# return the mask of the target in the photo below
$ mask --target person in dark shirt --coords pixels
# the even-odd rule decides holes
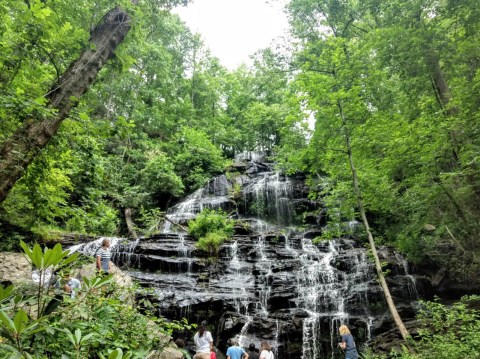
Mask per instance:
[[[339,345],[345,352],[345,359],[357,359],[359,358],[355,342],[352,335],[351,334],[349,328],[345,325],[341,325],[339,328],[339,332],[341,336],[342,340],[342,341]]]
[[[249,354],[249,359],[259,359],[259,352],[256,350],[255,345],[254,343],[251,343],[247,352],[248,356]]]

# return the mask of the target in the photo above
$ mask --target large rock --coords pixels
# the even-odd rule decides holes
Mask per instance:
[[[312,320],[311,312],[315,310],[323,313],[314,327],[320,332],[330,334],[336,315],[348,316],[358,343],[363,345],[370,337],[389,330],[394,326],[385,303],[383,294],[377,282],[372,264],[368,259],[365,248],[360,248],[355,241],[347,239],[311,244],[311,238],[317,237],[317,233],[313,231],[305,233],[277,233],[238,235],[220,248],[217,262],[211,263],[200,256],[192,239],[184,235],[165,234],[142,240],[129,256],[135,256],[130,272],[143,286],[153,288],[156,293],[149,297],[163,316],[172,319],[188,318],[189,322],[196,322],[200,319],[208,318],[215,341],[220,351],[226,352],[228,339],[242,333],[243,345],[266,339],[274,344],[279,358],[295,359],[304,356],[302,345],[304,338],[305,323]],[[388,277],[392,292],[403,315],[412,317],[415,309],[409,304],[417,298],[414,277],[405,273],[406,265],[400,256],[385,247],[382,251],[383,258],[391,260],[392,274]],[[331,337],[326,335],[318,342],[325,355],[331,346]],[[310,303],[311,297],[317,297],[318,303]]]
[[[175,348],[171,347],[166,347],[168,348],[165,348],[161,351],[156,351],[151,353],[147,358],[148,359],[183,359],[186,357],[185,356],[182,352]]]
[[[23,254],[17,253],[2,252],[0,255],[0,281],[3,283],[32,283],[35,276],[32,269],[32,266]],[[112,272],[114,275],[114,279],[119,286],[129,286],[133,283],[131,277],[112,263]],[[78,269],[73,272],[73,276],[81,280],[83,278],[93,276],[96,270],[95,263],[87,264]]]
[[[0,281],[3,283],[8,283],[31,282],[32,280],[32,269],[30,264],[26,258],[20,253],[16,253],[2,252],[0,255]]]

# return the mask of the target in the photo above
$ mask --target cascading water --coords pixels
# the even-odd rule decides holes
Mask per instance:
[[[314,204],[307,199],[307,192],[301,178],[290,178],[273,171],[271,165],[257,162],[266,158],[257,152],[243,155],[247,162],[236,167],[245,173],[229,180],[225,175],[217,177],[170,209],[161,234],[141,240],[129,247],[123,245],[122,253],[130,252],[129,273],[143,286],[153,288],[160,314],[171,319],[187,318],[191,323],[206,319],[216,327],[216,345],[225,352],[227,339],[236,335],[243,347],[266,339],[273,345],[278,359],[335,359],[343,357],[337,348],[339,324],[347,323],[353,330],[358,346],[369,340],[377,322],[384,319],[386,311],[383,296],[375,278],[373,268],[363,248],[358,248],[353,240],[340,239],[315,243],[313,239],[319,235],[320,229],[314,225],[308,230],[296,228],[301,214],[315,209]],[[212,263],[195,249],[195,244],[185,231],[188,220],[193,218],[205,208],[221,209],[227,212],[236,212],[242,224],[233,239],[221,246],[217,263]],[[241,187],[241,201],[235,203],[231,197]],[[114,259],[127,263],[120,255]]]

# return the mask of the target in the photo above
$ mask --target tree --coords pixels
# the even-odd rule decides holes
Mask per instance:
[[[71,109],[93,82],[98,73],[107,61],[112,57],[117,46],[121,43],[131,27],[131,18],[122,8],[116,7],[108,12],[90,35],[89,46],[58,80],[51,88],[45,97],[48,108],[55,112],[43,119],[33,118],[25,118],[22,125],[3,143],[0,149],[0,203],[4,200],[10,190],[36,156],[48,143],[55,134],[63,120],[67,117]]]
[[[364,92],[365,87],[363,79],[370,75],[364,63],[365,54],[358,44],[362,42],[363,35],[361,29],[363,24],[355,18],[359,15],[355,3],[330,1],[316,2],[299,0],[291,2],[291,10],[294,15],[294,23],[301,24],[299,35],[306,40],[305,46],[299,56],[302,72],[297,79],[302,90],[308,94],[308,104],[314,111],[317,120],[314,137],[309,146],[323,165],[319,169],[327,173],[328,181],[336,181],[344,183],[349,180],[353,195],[344,192],[347,188],[335,184],[337,195],[339,191],[344,197],[340,201],[350,197],[348,203],[356,206],[365,228],[379,281],[392,317],[405,341],[409,335],[398,313],[385,280],[366,213],[360,180],[355,163],[353,144],[356,131],[367,124],[371,114]],[[304,33],[304,27],[313,26]],[[319,145],[323,148],[314,147]]]

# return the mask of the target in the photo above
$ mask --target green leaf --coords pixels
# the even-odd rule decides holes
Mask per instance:
[[[123,352],[121,348],[118,348],[114,350],[109,354],[108,359],[122,359],[123,357]]]
[[[7,357],[10,359],[14,359],[18,358],[21,359],[21,353],[14,347],[5,343],[2,343],[2,349],[6,349],[14,353]]]
[[[77,346],[77,343],[76,343],[74,335],[69,331],[71,330],[65,329],[63,330],[61,330],[65,332],[68,338],[72,344],[73,346]]]
[[[25,329],[27,325],[28,321],[28,316],[26,312],[22,309],[20,309],[15,316],[14,320],[15,330],[17,334],[21,334]]]
[[[32,263],[34,266],[35,267],[40,270],[45,269],[45,267],[43,267],[43,254],[39,244],[35,244],[33,248],[32,256],[31,257]]]
[[[45,248],[44,259],[44,264],[45,268],[47,268],[53,265],[59,264],[60,260],[62,259],[61,255],[62,251],[62,248],[60,244],[56,244],[53,249]]]
[[[95,333],[90,333],[86,334],[86,335],[82,337],[81,342],[82,343],[86,342],[87,341],[92,337],[97,334]]]
[[[32,250],[22,241],[20,241],[20,245],[22,248],[24,252],[30,260],[31,261],[32,261],[31,256],[32,258]]]
[[[3,323],[7,330],[13,333],[17,332],[16,331],[15,325],[11,318],[4,312],[2,311],[0,311],[0,319]]]
[[[75,341],[77,345],[81,343],[81,331],[80,329],[76,329],[75,332]]]
[[[80,255],[80,253],[78,252],[76,252],[70,255],[61,262],[61,265],[64,266],[69,264],[77,260]],[[66,253],[67,255],[71,252],[67,251],[65,251],[64,254]]]
[[[0,302],[10,297],[13,291],[14,287],[15,286],[11,285],[7,287],[4,288],[3,285],[0,284]]]

